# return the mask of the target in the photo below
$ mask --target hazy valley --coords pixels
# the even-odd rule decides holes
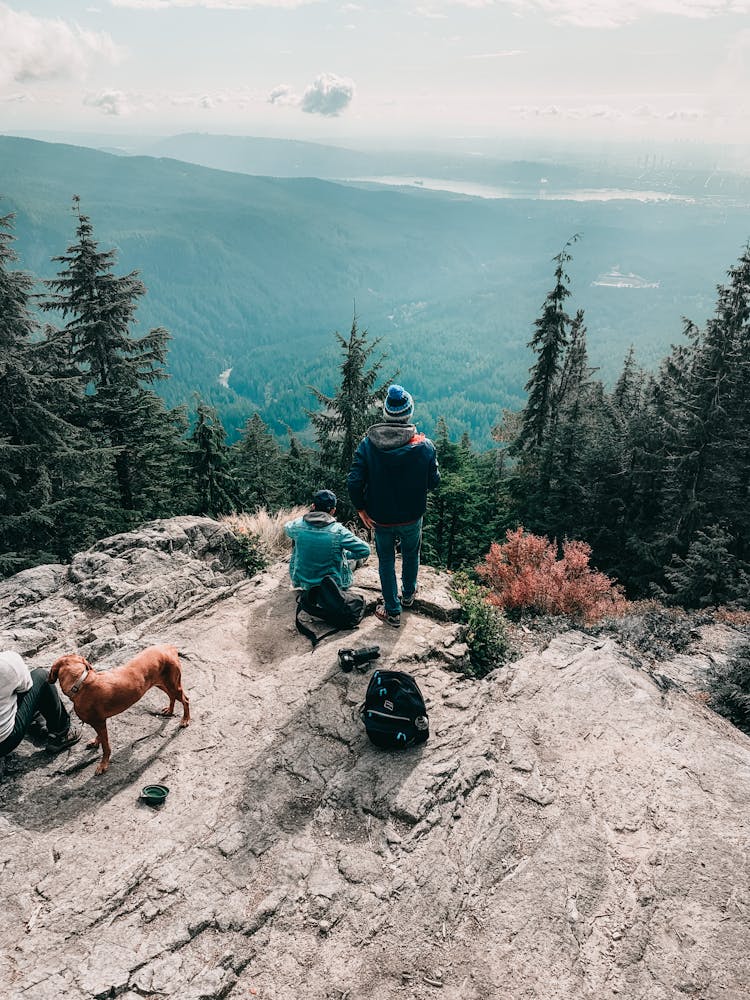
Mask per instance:
[[[172,377],[163,392],[170,403],[188,401],[196,390],[216,404],[232,431],[256,408],[276,431],[305,428],[310,384],[330,388],[336,356],[332,330],[348,331],[354,309],[420,399],[420,418],[429,431],[443,414],[456,434],[467,430],[483,445],[503,406],[521,407],[530,356],[526,346],[538,310],[551,281],[551,258],[573,233],[581,233],[571,268],[572,305],[586,309],[591,359],[606,380],[614,377],[631,342],[641,363],[653,368],[680,334],[682,315],[701,322],[712,308],[715,289],[750,235],[750,183],[745,176],[646,155],[628,167],[604,161],[556,164],[443,153],[370,153],[304,143],[194,135],[176,136],[153,145],[150,152],[184,159],[113,155],[85,148],[0,137],[0,186],[4,211],[14,211],[20,264],[42,278],[54,275],[50,257],[63,251],[73,238],[72,195],[79,195],[103,248],[117,246],[121,272],[139,269],[149,292],[138,315],[143,327],[163,325],[172,333],[169,367]],[[510,197],[487,198],[430,189],[430,179],[471,191],[483,184]],[[371,179],[340,184],[310,176]],[[405,188],[382,184],[385,179],[409,181]]]

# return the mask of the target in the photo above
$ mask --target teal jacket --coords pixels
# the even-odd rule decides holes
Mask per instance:
[[[287,523],[284,529],[287,536],[293,540],[294,547],[290,562],[290,575],[293,586],[307,589],[321,582],[324,576],[330,575],[343,590],[350,587],[353,579],[349,559],[355,561],[369,556],[371,551],[368,543],[355,535],[326,512],[313,510],[302,517]]]

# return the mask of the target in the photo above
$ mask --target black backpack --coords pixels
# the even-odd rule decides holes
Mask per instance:
[[[331,576],[325,576],[320,583],[303,592],[298,596],[295,623],[298,631],[312,641],[313,649],[319,642],[341,630],[355,629],[362,619],[365,609],[365,602],[362,595],[342,590]],[[300,612],[304,612],[312,617],[320,620],[331,626],[330,630],[319,636],[300,622]]]
[[[425,702],[416,681],[408,673],[386,670],[377,670],[370,679],[364,703],[360,713],[371,742],[383,749],[403,749],[426,742],[429,736],[429,724]]]

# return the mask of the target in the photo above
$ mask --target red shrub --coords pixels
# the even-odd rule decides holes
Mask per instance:
[[[580,541],[568,541],[563,544],[563,557],[557,560],[556,545],[544,537],[526,533],[521,526],[515,531],[507,531],[505,544],[493,543],[484,561],[476,570],[491,589],[489,600],[501,608],[510,609],[526,608],[541,613],[565,615],[591,622],[603,616],[622,613],[627,605],[621,587],[604,574],[593,571],[589,565],[591,547]]]

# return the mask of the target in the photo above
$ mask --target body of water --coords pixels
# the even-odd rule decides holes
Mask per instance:
[[[550,189],[543,183],[534,189],[524,188],[497,187],[478,183],[426,177],[422,178],[391,176],[369,176],[371,177],[341,178],[345,183],[362,183],[426,189],[488,199],[513,199],[595,201],[629,200],[643,202],[668,202],[695,203],[695,198],[663,192],[612,188],[565,190]]]

